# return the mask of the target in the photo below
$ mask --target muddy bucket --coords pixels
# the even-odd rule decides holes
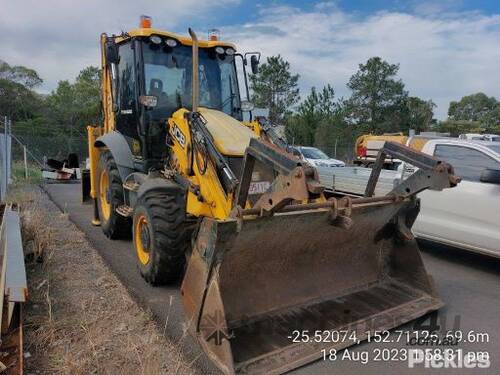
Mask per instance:
[[[355,344],[365,339],[368,332],[390,329],[437,309],[442,305],[424,268],[417,245],[409,230],[418,211],[418,202],[412,198],[400,201],[353,205],[350,227],[333,225],[325,209],[280,213],[267,217],[221,222],[206,217],[201,225],[182,287],[183,303],[188,316],[190,328],[211,360],[225,373],[254,374],[282,373],[322,357],[322,350],[339,349]]]

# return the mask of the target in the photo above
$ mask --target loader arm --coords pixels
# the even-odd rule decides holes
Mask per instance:
[[[419,170],[393,189],[390,194],[396,193],[410,195],[414,195],[426,189],[440,190],[456,186],[460,182],[460,178],[454,175],[453,167],[444,161],[411,148],[394,142],[386,141],[384,145],[379,151],[367,184],[364,196],[369,197],[373,196],[385,159],[390,156],[411,164],[420,169]]]

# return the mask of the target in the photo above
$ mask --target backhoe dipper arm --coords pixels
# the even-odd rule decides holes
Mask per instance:
[[[206,127],[206,121],[199,112],[188,112],[187,116],[193,136],[193,142],[201,146],[202,147],[193,147],[193,153],[203,148],[208,154],[208,156],[215,166],[217,170],[222,172],[221,175],[222,180],[221,182],[226,192],[233,192],[238,184],[238,180],[232,171],[225,158],[218,150],[210,133]]]

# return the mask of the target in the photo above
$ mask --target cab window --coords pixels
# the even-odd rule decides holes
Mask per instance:
[[[500,169],[500,163],[489,156],[478,150],[469,147],[450,145],[437,145],[434,154],[435,156],[444,160],[454,166],[455,174],[466,180],[479,182],[482,171],[487,168],[496,169]]]
[[[118,109],[116,123],[116,129],[129,138],[138,139],[137,122],[136,84],[134,66],[134,51],[131,46],[132,46],[131,42],[120,45],[119,49],[120,59],[118,66],[118,90],[117,101]]]

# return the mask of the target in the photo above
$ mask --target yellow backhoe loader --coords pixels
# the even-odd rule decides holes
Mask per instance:
[[[316,170],[290,153],[255,121],[243,122],[243,112],[252,108],[241,97],[236,65],[242,62],[246,94],[246,68],[248,60],[253,72],[257,72],[258,54],[243,55],[237,52],[235,46],[212,36],[207,40],[199,40],[191,29],[189,38],[153,28],[149,18],[143,16],[140,27],[118,35],[101,35],[103,125],[88,127],[91,196],[95,207],[93,222],[110,238],[132,235],[139,271],[150,284],[167,283],[182,279],[181,293],[189,327],[210,359],[225,373],[282,373],[322,357],[322,350],[340,349],[364,340],[370,332],[390,329],[437,309],[442,305],[424,268],[417,245],[410,229],[419,211],[419,202],[415,194],[427,188],[439,190],[454,186],[457,181],[447,163],[389,141],[380,152],[364,197],[355,199],[347,197],[325,198]],[[418,171],[386,196],[374,197],[373,193],[383,161],[388,154],[418,166]],[[334,333],[346,330],[352,334],[345,339]],[[319,332],[327,339],[315,340],[314,332]]]

